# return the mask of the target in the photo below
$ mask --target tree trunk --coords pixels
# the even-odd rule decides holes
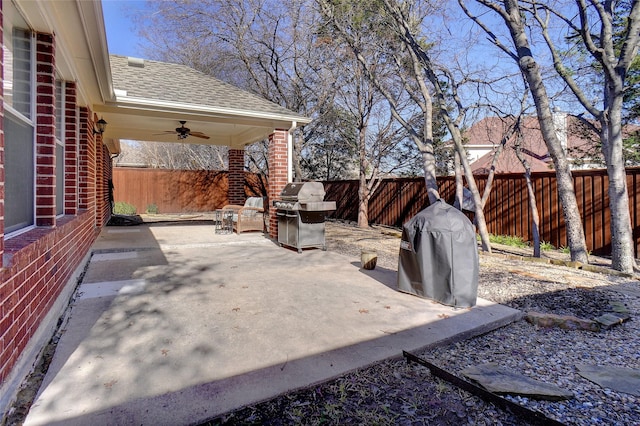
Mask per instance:
[[[363,228],[369,227],[368,216],[368,212],[369,198],[367,195],[363,194],[359,191],[358,215],[358,227]],[[366,187],[366,182],[365,185]]]
[[[515,148],[517,158],[521,163],[525,169],[525,179],[527,188],[529,207],[531,212],[532,220],[533,248],[534,249],[533,256],[539,258],[541,255],[539,225],[539,213],[537,207],[537,202],[531,176],[531,167],[522,154],[521,146],[522,136],[522,132],[520,128],[518,128],[518,137]]]
[[[459,155],[464,173],[467,180],[468,188],[472,195],[474,201],[475,213],[475,223],[481,239],[482,250],[491,254],[491,247],[489,234],[483,210],[482,200],[466,155],[466,152],[459,129],[452,123],[448,116],[442,116],[450,132],[456,149]]]
[[[460,210],[462,210],[463,204],[464,187],[463,182],[461,171],[460,156],[458,152],[454,150],[454,159],[455,181],[456,185],[455,198],[454,206]]]
[[[300,129],[295,129],[293,136],[292,159],[294,171],[294,181],[298,182],[302,181],[303,174],[302,171],[300,159],[301,159],[301,144],[300,142],[302,137]]]
[[[588,257],[585,238],[580,214],[576,200],[572,174],[562,146],[556,134],[549,100],[539,66],[532,55],[527,37],[518,6],[517,0],[504,0],[505,10],[507,14],[504,18],[509,29],[516,48],[518,64],[526,79],[533,97],[543,138],[547,146],[555,167],[559,196],[563,211],[568,242],[571,254],[571,260],[588,264]]]
[[[440,197],[437,182],[436,175],[435,158],[433,152],[433,146],[429,144],[430,151],[428,150],[421,150],[421,154],[423,163],[424,177],[429,201],[430,205],[435,203]]]
[[[609,180],[608,194],[611,219],[611,239],[612,267],[617,270],[629,273],[633,272],[635,266],[631,220],[629,208],[629,199],[626,181],[626,173],[624,165],[621,122],[622,122],[622,96],[616,96],[614,92],[619,89],[621,94],[622,82],[610,82],[605,93],[609,106],[609,115],[604,114],[601,120],[602,134],[603,147]]]
[[[525,57],[520,60],[521,67],[529,84],[536,108],[542,134],[550,153],[556,172],[558,190],[560,202],[562,206],[569,248],[570,248],[571,260],[583,263],[588,263],[588,256],[580,212],[578,208],[572,174],[566,155],[556,133],[549,101],[537,63],[530,57]]]
[[[367,167],[366,144],[367,127],[365,123],[361,122],[358,129],[358,141],[359,163],[359,186],[358,193],[359,197],[358,220],[358,227],[365,228],[369,226],[368,215],[368,210],[369,192],[367,184]],[[364,119],[362,113],[360,119]],[[360,101],[358,105],[362,105]]]

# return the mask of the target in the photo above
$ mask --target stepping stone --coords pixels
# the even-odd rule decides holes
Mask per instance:
[[[602,325],[601,329],[608,329],[616,325],[621,324],[631,318],[629,315],[617,313],[607,313],[593,319],[598,323]]]
[[[640,370],[621,367],[580,364],[576,366],[579,375],[597,384],[602,387],[610,389],[614,391],[640,396]]]
[[[477,382],[483,387],[489,391],[498,394],[506,394],[519,395],[535,399],[540,399],[556,401],[561,400],[570,399],[574,397],[573,393],[552,384],[532,379],[509,370],[495,363],[488,363],[481,365],[468,367],[460,372],[466,377]]]

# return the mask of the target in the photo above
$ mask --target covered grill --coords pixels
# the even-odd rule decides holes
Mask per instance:
[[[326,250],[325,235],[325,221],[326,213],[336,209],[335,201],[324,201],[325,191],[322,182],[298,182],[287,184],[282,191],[279,200],[273,201],[273,206],[277,209],[278,229],[278,244],[296,248],[301,253],[303,248],[312,247],[319,247]]]
[[[440,200],[438,201],[419,213],[404,225],[400,247],[398,271],[398,290],[422,297],[433,299],[443,304],[458,307],[471,307],[476,305],[479,269],[477,246],[474,226],[462,212]]]

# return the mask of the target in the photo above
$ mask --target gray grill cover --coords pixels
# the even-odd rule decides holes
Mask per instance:
[[[398,290],[434,300],[446,305],[458,307],[470,307],[476,305],[479,269],[478,252],[474,227],[464,213],[440,200],[419,213],[404,225],[399,256],[398,273]]]

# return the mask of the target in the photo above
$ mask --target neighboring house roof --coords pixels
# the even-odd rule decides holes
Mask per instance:
[[[474,124],[465,134],[467,140],[466,145],[471,154],[475,151],[487,152],[471,163],[472,171],[477,174],[484,174],[489,172],[495,155],[503,137],[507,132],[513,120],[496,117],[487,117]],[[557,135],[567,150],[569,159],[576,165],[588,166],[594,163],[593,155],[597,155],[595,147],[597,135],[588,131],[582,119],[572,115],[557,112],[554,118]],[[532,172],[553,170],[553,164],[546,145],[543,139],[538,120],[536,116],[529,116],[524,118],[522,125],[522,134],[521,151],[530,167]],[[516,137],[511,137],[507,142],[494,165],[496,173],[521,173],[526,170],[517,157],[515,148],[516,144]]]

